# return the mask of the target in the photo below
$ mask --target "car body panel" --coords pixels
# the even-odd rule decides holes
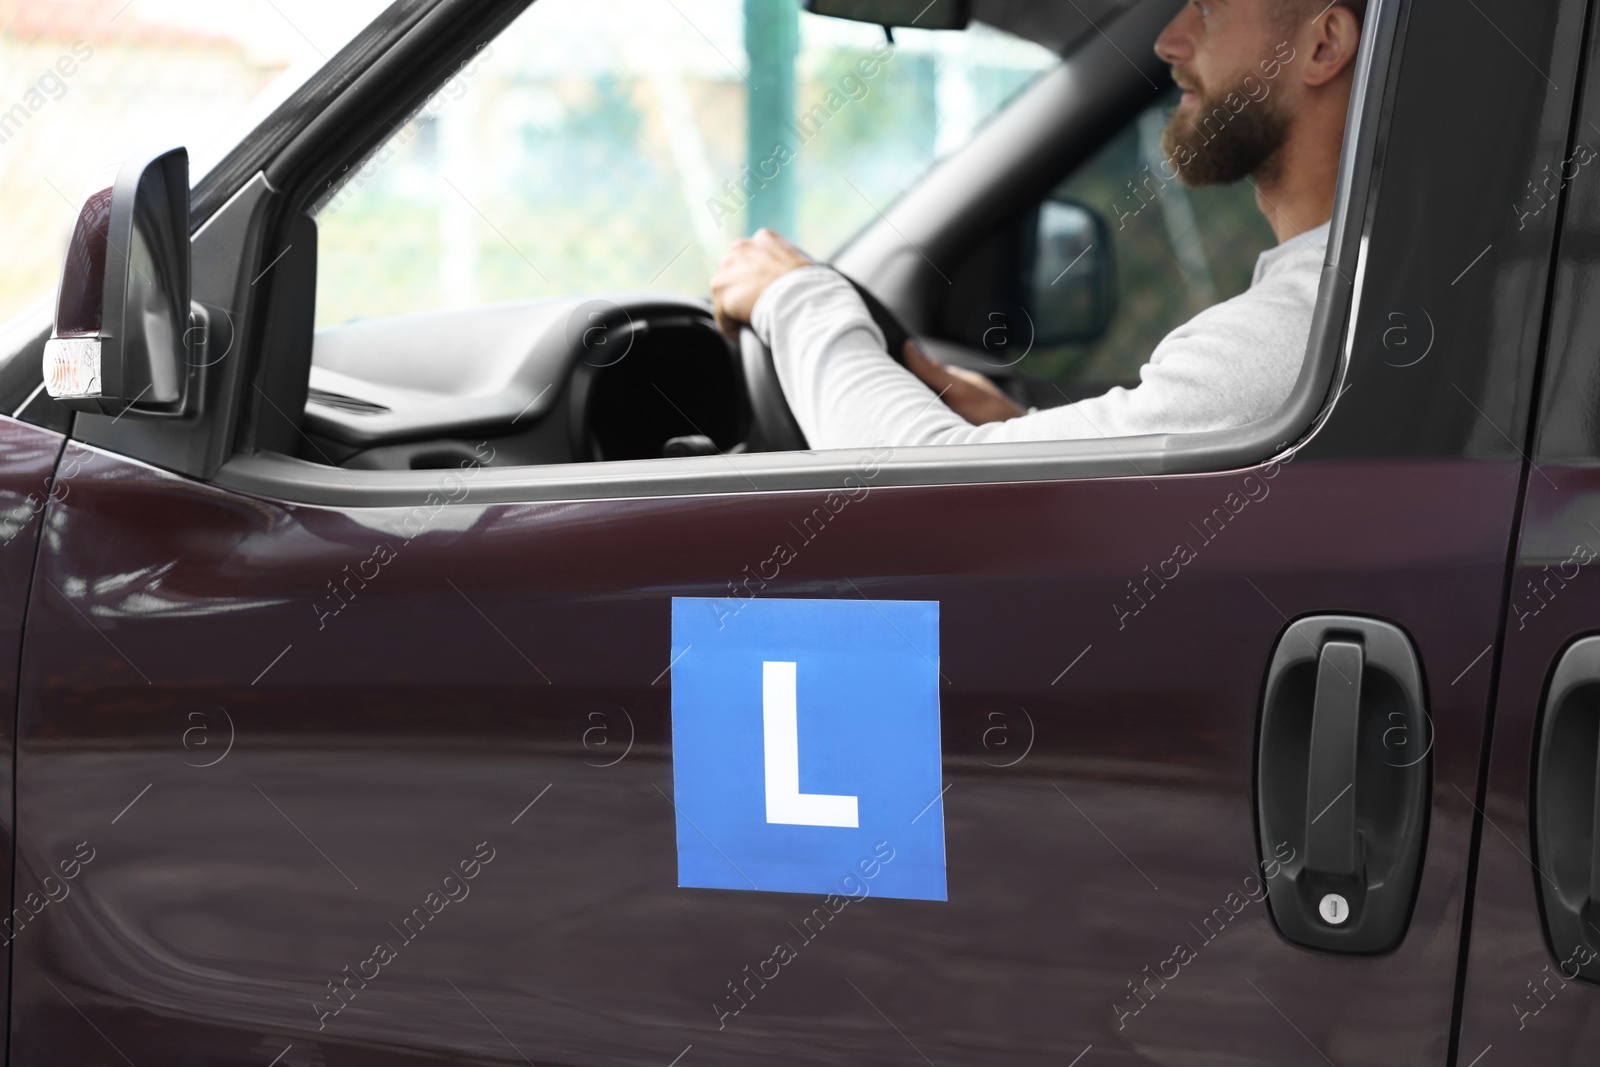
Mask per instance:
[[[90,451],[51,516],[42,579],[78,593],[70,604],[36,590],[22,716],[20,805],[28,854],[52,856],[87,838],[98,849],[71,902],[18,950],[17,1062],[70,1048],[79,1062],[111,1062],[88,1020],[135,1062],[181,1047],[208,1064],[251,1063],[290,1044],[341,1063],[502,1062],[509,1050],[477,1010],[535,1063],[667,1062],[692,1043],[696,1062],[898,1061],[915,1046],[938,1063],[1055,1062],[1094,1043],[1099,1063],[1159,1063],[1181,1047],[1263,1066],[1306,1051],[1279,1011],[1327,1054],[1369,1064],[1443,1063],[1472,811],[1448,785],[1473,778],[1489,673],[1450,678],[1493,638],[1519,463],[1458,461],[1376,465],[1298,460],[1265,474],[871,491],[831,514],[823,494],[474,506],[469,469],[440,483],[461,502],[437,509],[329,509],[256,500]],[[867,899],[731,1019],[712,1007],[820,902],[804,895],[678,889],[670,751],[670,597],[730,595],[782,542],[796,557],[759,595],[939,601],[950,903]],[[1308,953],[1279,938],[1263,904],[1242,902],[1259,867],[1249,793],[1262,672],[1287,618],[1328,609],[1403,620],[1427,669],[1437,731],[1435,812],[1412,930],[1397,953],[1374,961]],[[444,875],[486,841],[494,853],[470,892],[335,1016],[327,984],[360,964]],[[1130,991],[1184,942],[1198,955],[1143,1008]],[[1197,554],[1142,607],[1131,591],[1183,541]],[[109,640],[86,639],[85,615]]]
[[[1564,1066],[1593,1063],[1592,1043],[1600,1023],[1600,990],[1572,977],[1574,945],[1551,946],[1542,923],[1539,880],[1544,879],[1532,840],[1531,808],[1533,756],[1547,683],[1562,651],[1577,638],[1600,630],[1589,562],[1600,549],[1600,469],[1551,464],[1530,479],[1508,614],[1486,797],[1481,801],[1483,819],[1460,1046],[1463,1064],[1490,1046],[1522,1062]],[[1600,946],[1600,933],[1595,933],[1588,947]]]
[[[53,493],[64,492],[54,486],[55,465],[66,441],[65,436],[0,415],[0,651],[0,707],[6,709],[0,723],[6,751],[0,757],[0,867],[9,885],[13,883],[13,865],[17,855],[14,812],[14,772],[15,702],[25,616],[43,514]],[[16,938],[26,936],[44,906],[36,895],[30,899],[31,886],[25,886],[8,907],[17,909],[0,927],[0,945],[6,946],[6,959]],[[9,1004],[10,974],[0,975],[0,996]],[[54,895],[64,892],[58,879],[48,889]],[[20,858],[25,865],[29,858],[24,852]]]

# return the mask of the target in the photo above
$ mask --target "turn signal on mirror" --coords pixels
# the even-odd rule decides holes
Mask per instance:
[[[67,398],[98,397],[101,392],[101,340],[97,337],[73,337],[69,338],[51,338],[46,342],[43,358],[45,385],[50,396],[58,399]]]

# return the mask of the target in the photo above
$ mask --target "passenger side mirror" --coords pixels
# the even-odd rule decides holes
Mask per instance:
[[[191,308],[189,184],[187,151],[182,147],[129,159],[85,198],[71,235],[60,289],[54,330],[44,349],[44,382],[50,396],[74,410],[112,415],[129,411],[156,416],[181,416],[194,390],[189,388],[190,370],[205,361],[190,359],[190,350],[205,339],[204,326],[192,330],[192,318],[205,322],[205,312]]]
[[[900,27],[937,30],[963,30],[970,22],[971,0],[861,0],[804,0],[805,9],[816,14],[888,27]]]
[[[1116,313],[1117,283],[1112,237],[1108,222],[1097,211],[1076,201],[1050,199],[1040,205],[1031,266],[1024,288],[1034,329],[1034,344],[1044,347],[1093,343],[1108,331]]]

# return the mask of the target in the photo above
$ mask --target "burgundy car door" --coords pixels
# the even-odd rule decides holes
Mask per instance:
[[[1600,397],[1600,364],[1594,357],[1600,323],[1593,292],[1600,283],[1600,186],[1591,180],[1600,142],[1600,82],[1594,74],[1595,40],[1593,27],[1586,45],[1590,68],[1572,143],[1539,174],[1532,191],[1563,198],[1564,216],[1548,328],[1548,352],[1542,372],[1537,433],[1504,621],[1505,638],[1485,790],[1476,797],[1479,853],[1465,981],[1459,1063],[1591,1064],[1600,1020],[1600,928],[1596,791],[1600,668],[1594,660],[1600,631],[1600,595],[1593,572],[1600,555],[1600,437],[1595,416]],[[1519,214],[1539,209],[1535,200],[1519,202]]]
[[[1266,463],[1197,474],[1122,467],[1117,476],[911,484],[919,456],[891,449],[838,459],[868,490],[572,491],[507,499],[502,477],[471,462],[401,502],[376,472],[334,472],[314,500],[290,483],[248,492],[75,440],[65,454],[73,473],[48,507],[29,611],[18,708],[18,892],[73,864],[72,895],[42,908],[14,943],[11,1046],[15,1063],[398,1064],[1194,1064],[1447,1064],[1483,749],[1540,332],[1525,310],[1543,306],[1557,214],[1504,210],[1546,159],[1566,156],[1582,2],[1539,8],[1483,0],[1483,17],[1433,4],[1402,12],[1383,98],[1377,193],[1347,231],[1357,306],[1331,308],[1317,329],[1346,354],[1317,423]],[[672,640],[674,597],[936,603],[942,792],[927,799],[944,825],[945,900],[682,887],[672,699],[685,654]],[[1498,137],[1462,182],[1442,121]]]

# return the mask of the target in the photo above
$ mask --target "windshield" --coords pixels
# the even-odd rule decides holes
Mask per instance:
[[[389,0],[262,0],[258,2],[219,2],[215,0],[17,0],[4,6],[6,20],[0,31],[0,217],[6,255],[0,258],[0,322],[33,303],[57,286],[68,235],[89,175],[140,147],[185,145],[191,155],[191,180],[196,180],[252,127],[388,5]]]
[[[318,325],[541,296],[647,288],[704,296],[712,270],[734,240],[762,225],[786,232],[814,254],[825,257],[869,223],[940,157],[966,144],[983,123],[1060,57],[1043,46],[979,23],[966,32],[896,31],[892,47],[881,28],[802,13],[793,0],[539,0],[450,82],[412,121],[325,198],[319,210]]]

